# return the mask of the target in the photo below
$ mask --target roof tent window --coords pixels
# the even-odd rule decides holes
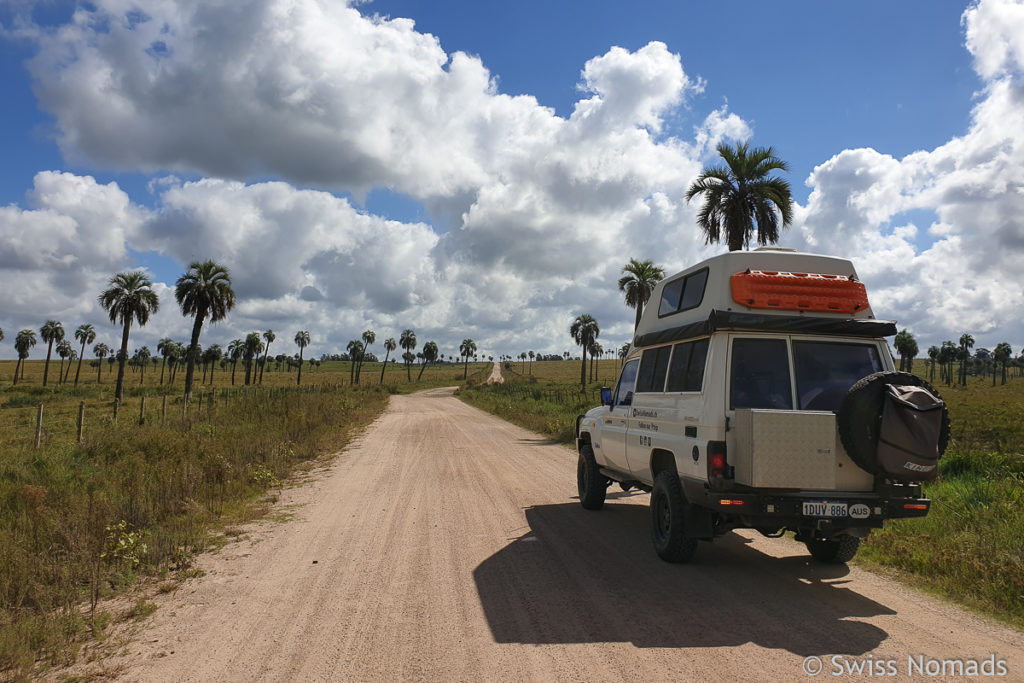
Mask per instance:
[[[668,283],[663,287],[659,310],[659,317],[663,317],[677,312],[695,308],[701,304],[705,291],[709,270],[706,268]]]
[[[660,392],[664,390],[665,380],[672,346],[664,346],[645,350],[642,355],[637,384],[637,392]]]

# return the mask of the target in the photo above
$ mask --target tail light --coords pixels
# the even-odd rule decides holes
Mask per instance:
[[[707,446],[708,462],[707,460],[708,473],[709,479],[718,479],[731,478],[731,469],[727,462],[726,443],[723,441],[710,441]]]

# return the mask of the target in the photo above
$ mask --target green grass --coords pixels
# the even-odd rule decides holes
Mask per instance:
[[[1006,385],[991,386],[991,378],[969,378],[967,387],[937,387],[950,409],[952,425],[950,444],[940,466],[940,477],[923,488],[933,503],[927,518],[891,521],[881,530],[876,530],[862,546],[856,561],[870,567],[891,571],[908,583],[1024,629],[1024,419],[1024,378],[1011,378]],[[572,443],[576,416],[599,403],[597,394],[579,395],[579,362],[535,362],[531,376],[505,372],[505,386],[469,386],[458,393],[465,401],[563,443]],[[600,380],[589,386],[613,385],[618,363],[601,360]]]
[[[103,630],[94,611],[98,601],[128,588],[141,576],[169,577],[176,570],[188,571],[191,556],[216,542],[213,532],[261,514],[263,496],[294,472],[342,446],[355,431],[378,415],[387,403],[388,390],[378,387],[337,387],[324,384],[317,387],[277,387],[230,392],[183,415],[179,405],[161,421],[155,415],[139,426],[136,412],[127,404],[117,422],[104,412],[110,407],[94,396],[104,410],[86,430],[84,442],[76,445],[73,432],[54,422],[38,450],[22,433],[12,437],[6,428],[0,464],[0,638],[0,678],[31,676],[40,666],[72,662],[81,642]],[[79,396],[63,389],[40,395],[46,402],[46,416],[77,412]],[[145,618],[152,606],[140,601],[129,618]],[[0,409],[4,425],[18,424],[11,416],[24,408]],[[21,386],[0,393],[0,397],[25,395]]]

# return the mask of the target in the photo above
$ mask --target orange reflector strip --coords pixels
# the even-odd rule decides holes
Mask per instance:
[[[928,506],[927,504],[913,503],[908,503],[903,505],[904,509],[927,510]]]
[[[722,505],[743,505],[745,501],[741,500],[722,499],[718,502]]]
[[[731,288],[734,301],[750,308],[844,313],[851,314],[868,308],[868,301],[864,285],[860,282],[841,275],[752,270],[731,275]]]

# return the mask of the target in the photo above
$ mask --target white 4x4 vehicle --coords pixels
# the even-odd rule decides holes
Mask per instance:
[[[610,484],[651,492],[652,539],[657,553],[668,562],[689,561],[700,540],[709,540],[736,528],[751,528],[771,537],[792,529],[817,560],[844,563],[854,556],[861,540],[886,519],[926,516],[931,501],[922,497],[920,481],[933,478],[949,435],[948,411],[931,386],[912,374],[895,372],[886,337],[896,333],[895,323],[876,320],[850,260],[778,249],[762,249],[716,256],[656,285],[614,390],[603,388],[601,405],[577,419],[578,493],[584,508],[601,509]]]

